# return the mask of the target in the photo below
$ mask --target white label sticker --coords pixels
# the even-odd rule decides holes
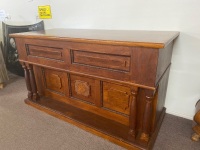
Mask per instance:
[[[1,9],[0,10],[0,21],[4,21],[6,17],[6,15],[5,10]]]

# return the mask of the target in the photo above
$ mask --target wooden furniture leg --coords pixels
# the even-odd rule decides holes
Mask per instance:
[[[24,70],[25,79],[28,92],[28,99],[35,101],[36,101],[40,98],[39,97],[37,90],[35,78],[33,70],[33,66],[29,64],[23,63],[21,63]]]
[[[193,129],[194,133],[191,138],[193,141],[199,141],[200,137],[200,99],[196,104],[196,114],[194,116],[194,125],[192,129]]]
[[[27,65],[27,68],[29,72],[29,77],[31,85],[32,92],[33,94],[32,99],[33,101],[37,101],[39,98],[39,94],[38,96],[37,90],[35,78],[33,70],[33,65],[29,65],[31,64]]]
[[[137,96],[138,88],[134,89],[133,88],[131,95],[132,93],[133,99],[132,97],[131,107],[129,121],[130,119],[130,124],[129,135],[129,139],[131,140],[135,140],[136,134],[136,122],[137,110],[136,112],[137,108],[137,98],[136,98]]]
[[[0,89],[3,89],[4,85],[4,83],[0,83]]]
[[[28,99],[32,100],[33,93],[32,92],[30,81],[29,72],[27,68],[25,63],[21,63],[24,70],[25,79],[28,92]]]

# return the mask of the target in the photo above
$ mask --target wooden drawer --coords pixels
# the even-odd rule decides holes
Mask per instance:
[[[56,48],[41,46],[31,45],[27,45],[27,54],[28,56],[39,57],[46,59],[50,59],[63,61],[64,60],[63,57],[63,50],[60,48]]]
[[[68,50],[63,46],[61,42],[50,41],[40,40],[34,40],[26,39],[23,47],[24,47],[23,51],[25,52],[24,55],[20,56],[21,58],[26,57],[26,59],[24,58],[25,60],[35,64],[41,65],[41,66],[45,67],[47,66],[60,69],[69,69],[69,67],[67,64],[67,60],[69,60],[68,56],[69,57],[71,56],[67,55],[67,53]]]
[[[70,62],[69,67],[70,65],[70,71],[98,76],[104,78],[109,78],[113,79],[126,81],[130,81],[132,79],[130,79],[132,71],[131,62],[131,48],[127,47],[119,46],[104,45],[92,44],[76,44],[72,43],[71,47],[67,48],[70,50]]]
[[[103,107],[108,109],[112,111],[116,111],[123,114],[129,115],[130,113],[131,96],[131,89],[129,87],[123,86],[116,84],[111,83],[103,82]]]
[[[72,62],[75,63],[83,65],[86,65],[95,67],[111,69],[115,70],[124,71],[130,71],[130,56],[126,56],[110,54],[106,54],[93,52],[81,51],[76,50],[72,50]]]
[[[79,99],[84,101],[89,102],[98,106],[100,105],[100,81],[96,81],[95,79],[91,78],[89,78],[82,76],[75,75],[71,74],[70,77],[70,82],[71,88],[70,86],[71,92],[71,97]]]

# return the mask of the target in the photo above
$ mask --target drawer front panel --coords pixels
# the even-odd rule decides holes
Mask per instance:
[[[31,45],[27,45],[27,54],[30,56],[45,58],[50,59],[58,60],[62,61],[64,60],[63,56],[62,52],[63,54],[63,50],[60,48],[56,48],[41,46]]]
[[[93,52],[89,52],[76,50],[72,50],[72,62],[84,65],[92,66],[96,67],[112,69],[114,70],[127,71],[127,72],[130,71],[130,56],[124,56],[109,54],[97,53]]]
[[[109,109],[113,111],[115,111],[128,115],[130,114],[131,95],[131,89],[128,87],[123,86],[115,84],[104,82],[103,85],[103,107]]]

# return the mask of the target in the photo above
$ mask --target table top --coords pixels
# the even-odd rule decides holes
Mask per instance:
[[[43,39],[47,39],[65,41],[79,42],[90,43],[103,44],[116,45],[129,46],[133,46],[157,48],[163,48],[165,47],[176,38],[179,34],[179,32],[175,31],[155,31],[133,30],[112,30],[90,29],[65,29],[59,28],[61,29],[50,29],[41,31],[37,31],[18,33],[10,34],[10,37],[18,38],[22,38]]]

